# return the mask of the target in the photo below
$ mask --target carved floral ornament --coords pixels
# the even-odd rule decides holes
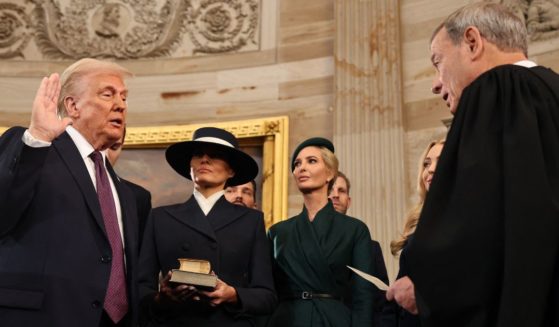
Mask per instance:
[[[127,59],[169,57],[174,58],[217,53],[259,50],[260,8],[262,0],[112,0],[28,0],[22,5],[0,1],[0,58],[11,58],[20,57],[27,60],[48,59],[76,59],[84,57]],[[34,39],[37,49],[25,51],[30,39]]]
[[[531,41],[537,41],[546,40],[559,37],[559,0],[486,0],[484,1],[499,2],[511,9],[519,18],[525,22],[528,32]]]
[[[22,51],[27,45],[32,36],[32,30],[30,18],[25,11],[25,7],[11,3],[0,3],[0,58],[22,57]]]

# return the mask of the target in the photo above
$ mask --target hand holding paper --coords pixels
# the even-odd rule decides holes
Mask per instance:
[[[414,286],[412,281],[407,277],[403,277],[394,283],[391,290],[387,294],[387,299],[390,301],[394,300],[401,306],[408,311],[413,314],[418,314],[414,292]],[[361,277],[373,284],[380,290],[384,291],[388,291],[390,287],[381,280],[373,276],[350,266],[346,266],[351,270]]]
[[[415,296],[415,288],[412,280],[407,276],[405,276],[393,282],[386,294],[387,300],[391,301],[395,301],[402,307],[406,310],[413,314],[418,314],[418,311]]]

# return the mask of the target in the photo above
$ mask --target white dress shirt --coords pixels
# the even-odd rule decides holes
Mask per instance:
[[[91,144],[73,127],[70,124],[66,129],[67,132],[76,146],[84,162],[94,186],[96,188],[95,166],[93,160],[88,156],[95,150]],[[124,242],[123,229],[122,216],[120,200],[113,181],[107,169],[105,164],[104,167],[108,176],[115,203],[116,212],[122,241],[123,243],[123,248],[125,246]],[[40,147],[47,147],[51,145],[51,143],[34,138],[28,130],[26,130],[21,140],[28,146],[37,148]],[[106,154],[107,150],[101,151],[104,163],[106,162]]]
[[[207,216],[210,211],[222,195],[224,195],[225,191],[224,190],[216,192],[207,198],[203,197],[205,196],[195,189],[194,188],[193,195],[197,202],[204,213]]]
[[[522,67],[531,68],[537,66],[538,66],[535,62],[528,60],[524,60],[514,63],[514,65],[515,65],[524,66]]]

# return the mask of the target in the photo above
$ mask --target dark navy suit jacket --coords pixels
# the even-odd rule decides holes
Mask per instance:
[[[15,127],[5,132],[0,139],[0,319],[2,326],[98,327],[111,269],[111,248],[105,232],[101,210],[93,183],[77,148],[67,133],[62,134],[47,148],[33,148],[26,146],[21,140],[25,128]],[[108,169],[117,190],[121,205],[124,234],[128,287],[132,322],[134,322],[137,294],[135,269],[137,264],[138,242],[138,232],[135,201],[131,192],[116,176],[109,164]]]

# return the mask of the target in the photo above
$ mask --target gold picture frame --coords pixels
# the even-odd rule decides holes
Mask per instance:
[[[256,145],[262,148],[262,185],[261,190],[262,198],[261,209],[264,213],[265,221],[267,228],[275,223],[287,218],[288,198],[288,154],[289,122],[287,116],[279,116],[256,119],[200,124],[142,127],[131,127],[127,128],[125,148],[137,149],[162,148],[174,143],[191,140],[194,131],[200,127],[211,126],[224,129],[235,135],[242,144]],[[0,134],[9,128],[0,127]]]
[[[289,117],[283,116],[255,119],[199,124],[139,127],[127,127],[125,148],[139,149],[162,148],[174,143],[191,140],[195,130],[201,127],[210,126],[221,128],[233,133],[239,140],[241,144],[248,139],[251,145],[255,144],[262,147],[262,207],[260,208],[263,212],[267,228],[275,223],[287,218],[288,168]],[[0,126],[0,135],[9,128]]]
[[[287,218],[288,198],[288,155],[289,121],[288,116],[276,116],[256,119],[198,124],[142,127],[129,127],[127,130],[125,148],[143,148],[164,147],[174,143],[191,140],[194,131],[200,127],[211,126],[224,129],[234,134],[242,144],[244,139],[250,139],[251,143],[255,142],[262,147],[262,205],[261,209],[264,214],[266,229],[277,222]]]

